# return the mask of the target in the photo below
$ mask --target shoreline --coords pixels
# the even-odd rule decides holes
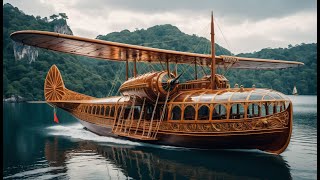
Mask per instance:
[[[26,103],[46,103],[46,101],[26,101]]]

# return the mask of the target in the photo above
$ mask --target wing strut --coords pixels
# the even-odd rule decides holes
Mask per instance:
[[[128,56],[129,58],[128,53],[128,49],[126,49],[125,53],[126,51],[126,79],[127,81],[129,77],[129,73],[128,70],[129,72],[128,65],[129,67],[128,60]]]

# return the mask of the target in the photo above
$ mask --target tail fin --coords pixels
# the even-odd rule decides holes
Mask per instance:
[[[50,69],[47,74],[44,85],[44,92],[45,100],[47,101],[51,101],[70,100],[82,100],[86,99],[86,100],[90,99],[94,99],[93,97],[78,93],[67,89],[65,86],[60,72],[56,65],[52,65]]]
[[[65,91],[66,89],[61,75],[59,70],[56,65],[52,65],[46,77],[44,87],[44,92],[45,100],[48,101],[54,101],[61,100],[65,94],[66,93]]]

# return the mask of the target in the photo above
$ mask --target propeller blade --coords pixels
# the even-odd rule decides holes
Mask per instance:
[[[170,85],[174,85],[178,79],[182,76],[183,73],[181,73],[181,74],[177,76],[177,77],[170,81]]]

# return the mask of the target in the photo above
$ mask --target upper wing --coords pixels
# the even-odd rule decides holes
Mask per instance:
[[[117,61],[131,61],[156,63],[168,61],[172,63],[187,64],[194,64],[195,62],[199,65],[211,65],[211,55],[207,54],[201,54],[168,50],[147,47],[100,40],[96,39],[92,39],[57,33],[42,31],[24,30],[26,31],[18,31],[11,34],[11,38],[15,41],[31,46],[67,53],[102,59]],[[230,68],[251,69],[279,69],[292,67],[296,67],[304,63],[292,61],[273,60],[263,59],[247,58],[228,56],[216,56],[216,62],[217,66],[224,67],[233,66]]]

